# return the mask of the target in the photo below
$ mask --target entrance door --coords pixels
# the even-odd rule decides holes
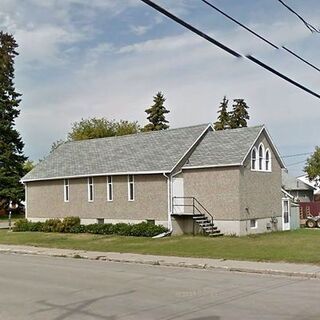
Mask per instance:
[[[172,212],[177,214],[182,213],[184,213],[184,191],[183,178],[175,178],[175,176],[172,180],[172,198],[173,196],[172,203],[173,205]]]
[[[285,199],[282,202],[282,220],[283,230],[290,230],[290,211],[289,200]]]

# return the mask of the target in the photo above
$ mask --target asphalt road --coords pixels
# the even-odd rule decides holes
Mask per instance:
[[[151,320],[156,319],[173,319],[206,320],[235,319],[240,320],[259,319],[320,319],[320,281],[283,277],[242,274],[204,270],[164,267],[62,258],[0,254],[0,320],[39,319],[43,320],[86,319],[104,319],[108,320],[127,319]]]

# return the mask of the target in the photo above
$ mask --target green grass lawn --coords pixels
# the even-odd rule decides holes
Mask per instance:
[[[86,234],[69,234],[26,232],[9,232],[6,230],[0,230],[0,244],[30,245],[42,247],[80,249],[85,250],[111,252],[121,252],[147,254],[179,256],[186,257],[219,258],[241,260],[270,261],[282,261],[302,263],[311,263],[320,264],[320,230],[304,229],[294,231],[280,232],[242,237],[226,237],[213,238],[198,236],[194,237],[190,236],[175,236],[159,239],[112,236],[106,236]]]

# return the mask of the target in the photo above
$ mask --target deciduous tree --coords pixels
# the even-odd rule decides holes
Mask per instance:
[[[316,185],[320,187],[320,147],[318,146],[317,145],[314,152],[307,160],[306,165],[304,169],[310,181],[314,181],[316,184]]]

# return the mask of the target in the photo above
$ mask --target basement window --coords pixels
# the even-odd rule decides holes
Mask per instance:
[[[256,229],[257,227],[257,220],[255,219],[251,219],[250,222],[250,228],[252,229]]]

